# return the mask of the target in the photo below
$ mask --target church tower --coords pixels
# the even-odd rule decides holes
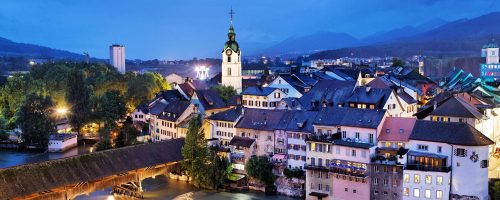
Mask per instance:
[[[228,35],[228,40],[225,44],[222,53],[222,85],[229,86],[233,86],[237,93],[241,93],[242,89],[242,78],[241,71],[242,73],[241,55],[241,51],[238,44],[235,39],[236,34],[235,33],[232,22],[234,12],[231,8],[230,14],[231,18],[229,30]]]

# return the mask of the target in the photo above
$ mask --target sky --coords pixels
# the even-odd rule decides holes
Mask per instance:
[[[92,57],[109,58],[109,45],[117,43],[126,46],[126,59],[167,59],[165,60],[213,57],[218,57],[227,38],[230,8],[234,8],[234,27],[243,53],[252,51],[269,46],[293,36],[302,36],[322,31],[345,32],[357,38],[362,38],[374,33],[410,25],[417,25],[436,18],[451,21],[464,18],[472,18],[495,11],[500,11],[500,2],[494,0],[361,0],[228,0],[71,0],[0,0],[0,36],[18,42],[34,44],[71,51],[76,53],[89,52]]]

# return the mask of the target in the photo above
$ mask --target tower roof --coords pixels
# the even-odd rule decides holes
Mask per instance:
[[[490,43],[485,45],[484,44],[483,49],[492,48],[499,48],[497,44],[493,43]]]

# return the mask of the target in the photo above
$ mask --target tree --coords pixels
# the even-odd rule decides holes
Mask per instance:
[[[500,199],[500,181],[496,181],[496,183],[495,181],[492,188],[493,192],[493,197],[494,198],[491,198],[496,200]]]
[[[401,60],[397,58],[393,58],[392,61],[391,67],[394,67],[405,66],[405,65],[404,61]]]
[[[283,172],[286,177],[289,178],[302,178],[304,175],[304,171],[301,169],[293,169],[285,168]]]
[[[227,163],[227,159],[217,154],[217,149],[209,149],[202,130],[201,127],[202,119],[200,115],[190,121],[188,125],[188,130],[186,136],[184,145],[182,148],[182,154],[184,159],[181,165],[184,167],[194,183],[199,187],[212,189],[216,189],[221,187],[227,174],[226,169],[228,164]]]
[[[121,128],[114,142],[116,147],[121,147],[131,145],[135,143],[140,132],[133,125],[132,118],[128,117],[124,124]]]
[[[228,103],[233,96],[237,94],[237,93],[233,86],[229,86],[219,85],[218,86],[214,86],[213,89],[216,90],[224,101],[224,102]]]
[[[74,69],[69,72],[68,77],[67,89],[66,96],[67,100],[71,106],[70,109],[69,122],[74,129],[79,133],[84,124],[89,121],[90,115],[90,93],[88,88],[85,82],[85,78],[83,73],[78,69]]]
[[[112,90],[104,93],[102,97],[100,99],[98,111],[98,115],[102,117],[101,118],[104,123],[105,127],[112,129],[116,128],[116,121],[124,117],[126,113],[125,101],[123,97],[118,90]]]
[[[156,73],[147,72],[147,73],[135,75],[128,77],[127,84],[127,88],[126,97],[128,105],[133,109],[141,103],[149,100],[154,97],[154,95],[163,90],[167,90],[171,89],[170,84],[160,74]]]
[[[24,145],[33,145],[39,148],[46,149],[48,146],[49,135],[56,132],[55,124],[54,120],[52,116],[53,103],[49,97],[40,96],[35,94],[30,94],[27,98],[23,105],[19,108],[17,121],[18,125],[22,131],[22,140]]]
[[[246,171],[249,177],[255,178],[255,179],[262,182],[267,185],[265,186],[269,186],[273,185],[276,178],[272,171],[273,167],[273,165],[266,156],[252,156],[247,162],[245,166]]]
[[[100,130],[99,129],[99,134],[100,138],[98,143],[96,145],[96,151],[100,151],[113,148],[112,143],[111,145],[110,133],[112,129],[108,126],[105,126],[105,127]]]

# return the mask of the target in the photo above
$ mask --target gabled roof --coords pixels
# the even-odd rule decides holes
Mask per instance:
[[[334,106],[343,105],[350,96],[355,86],[356,82],[352,81],[327,80],[326,80],[320,80],[311,90],[303,95],[299,100],[303,107],[303,108],[307,110],[318,109],[322,107],[324,102],[330,106]]]
[[[217,113],[216,113],[208,117],[207,119],[220,121],[235,122],[242,114],[242,107],[236,107]]]
[[[308,79],[307,76],[298,76],[295,74],[280,74],[279,77],[280,77],[294,88],[299,92],[302,94],[306,92],[305,88],[309,88],[317,82],[313,79],[311,82],[310,77]],[[301,79],[307,79],[308,80],[303,80]],[[303,77],[301,78],[298,77]]]
[[[234,136],[231,140],[229,144],[229,145],[234,146],[239,146],[248,148],[252,146],[252,145],[255,141],[255,139],[251,138],[238,136]]]
[[[478,111],[478,109],[461,98],[455,95],[454,95],[443,102],[438,106],[433,111],[429,113],[429,115],[442,116],[458,117],[469,118],[476,118],[480,119],[483,118],[483,114]]]
[[[209,89],[209,86],[207,81],[201,80],[194,80],[189,78],[182,84],[180,84],[178,85],[181,90],[187,95],[190,97],[194,94],[195,90],[205,90]]]
[[[185,112],[191,104],[189,101],[175,101],[168,104],[163,111],[158,117],[161,119],[174,122],[179,118],[181,114]]]
[[[320,112],[316,111],[294,111],[290,113],[291,119],[290,117],[289,122],[285,129],[285,130],[290,131],[303,132],[307,132],[311,133],[314,131],[313,124],[314,120],[318,114]]]
[[[392,93],[393,91],[392,89],[388,89],[364,87],[359,87],[354,90],[352,96],[346,101],[349,102],[363,103],[370,104],[374,104],[378,107],[376,108],[382,109],[389,97]]]
[[[424,120],[417,120],[414,127],[409,139],[412,140],[417,140],[435,142],[452,144],[456,145],[471,146],[485,146],[494,144],[495,143],[485,136],[480,132],[473,127],[466,123],[454,122],[439,122]]]
[[[240,95],[233,95],[229,100],[227,104],[229,105],[227,106],[240,106],[242,103],[242,96]]]
[[[253,86],[249,86],[240,94],[242,95],[246,95],[263,96],[267,96],[269,95],[276,90],[279,90],[276,88],[269,87]]]
[[[404,91],[397,92],[398,97],[404,101],[408,104],[413,104],[417,103],[417,100],[413,98],[413,97],[403,90]]]
[[[395,84],[393,83],[385,77],[381,76],[374,78],[373,80],[366,84],[367,87],[378,88],[391,88],[395,86]]]
[[[159,101],[155,103],[154,103],[150,109],[148,110],[150,110],[150,114],[155,115],[159,115],[163,112],[166,107],[167,107],[168,103],[160,101]]]
[[[142,103],[140,104],[136,107],[136,111],[137,110],[143,113],[148,114],[149,112],[148,105],[146,103]]]
[[[350,108],[342,107],[344,108],[333,107],[325,108],[319,112],[314,122],[314,125],[337,126],[361,127],[366,128],[377,128],[380,124],[385,116],[386,110],[380,109],[364,109]]]
[[[328,71],[337,75],[345,80],[357,80],[361,72],[357,69],[348,68],[329,66],[327,66],[323,68],[322,71]]]
[[[274,110],[260,109],[244,108],[243,115],[239,122],[237,123],[236,128],[242,128],[258,130],[267,130],[269,131],[277,129],[282,129],[288,124],[287,118],[285,115],[291,111],[283,110]]]
[[[413,130],[413,128],[417,119],[413,118],[391,117],[387,117],[385,120],[380,133],[378,137],[378,141],[392,141],[407,142]]]
[[[218,92],[212,89],[209,89],[205,90],[195,90],[195,93],[198,99],[202,105],[206,110],[213,109],[221,108],[226,107],[226,105],[223,100],[220,96]]]

